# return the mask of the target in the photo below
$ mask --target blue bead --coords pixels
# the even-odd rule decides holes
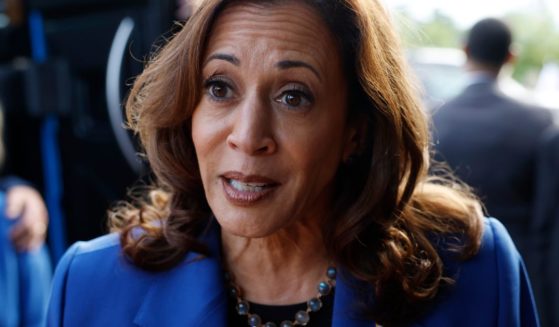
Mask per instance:
[[[292,327],[293,325],[294,324],[290,321],[285,320],[287,321],[282,321],[280,325],[280,327]]]
[[[313,312],[315,312],[319,311],[322,307],[322,302],[320,299],[316,298],[311,298],[307,303],[308,308]]]
[[[298,324],[301,325],[305,326],[309,321],[310,319],[309,314],[305,311],[298,311],[295,316],[295,319]]]
[[[337,271],[335,267],[329,267],[327,270],[327,274],[328,278],[333,279],[335,279],[337,274]]]
[[[248,302],[244,301],[242,301],[237,304],[237,311],[239,315],[247,315],[249,311],[249,306]]]
[[[328,295],[331,289],[330,285],[326,282],[322,281],[323,282],[320,282],[317,288],[319,293],[322,295]]]
[[[261,324],[261,318],[256,314],[251,314],[248,320],[249,326],[254,327],[259,327]]]
[[[273,322],[268,322],[263,326],[266,327],[277,327],[277,325]]]

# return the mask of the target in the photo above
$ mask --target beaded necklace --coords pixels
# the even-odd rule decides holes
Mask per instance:
[[[335,280],[337,272],[335,267],[328,267],[326,272],[327,280],[319,282],[317,286],[317,295],[307,301],[307,306],[306,310],[301,310],[296,313],[293,320],[285,320],[280,323],[279,327],[304,326],[310,322],[310,313],[319,311],[323,306],[321,298],[329,294],[335,286]],[[229,293],[236,301],[235,311],[242,316],[247,316],[248,322],[248,326],[255,327],[277,327],[276,323],[270,321],[263,324],[261,317],[257,314],[250,312],[250,306],[248,302],[242,298],[241,290],[235,283],[231,275],[226,272],[224,277],[229,284]]]

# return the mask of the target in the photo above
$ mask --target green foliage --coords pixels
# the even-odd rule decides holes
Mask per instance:
[[[551,16],[542,14],[513,13],[506,15],[505,19],[510,25],[513,31],[517,56],[513,77],[525,82],[532,75],[541,69],[542,65],[547,62],[554,61],[559,62],[559,31],[556,27]]]
[[[444,47],[457,48],[461,47],[461,39],[462,31],[456,25],[452,18],[439,11],[435,11],[433,15],[429,21],[423,22],[415,20],[404,10],[400,10],[396,15],[396,22],[405,46],[410,47]]]

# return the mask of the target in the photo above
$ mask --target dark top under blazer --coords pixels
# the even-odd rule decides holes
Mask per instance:
[[[535,160],[538,142],[545,129],[553,123],[550,111],[519,102],[501,93],[492,81],[473,83],[458,96],[434,112],[433,119],[433,138],[437,159],[446,161],[461,179],[474,188],[485,204],[490,216],[498,217],[507,228],[523,256],[527,257],[529,245],[526,235],[530,227],[533,203],[535,172]]]
[[[55,273],[53,291],[48,314],[48,326],[119,326],[168,327],[203,326],[219,327],[227,325],[228,301],[220,261],[220,227],[213,227],[201,240],[209,246],[212,256],[205,258],[196,253],[189,253],[181,263],[166,272],[152,273],[141,270],[131,264],[123,257],[117,235],[112,234],[87,242],[79,242],[72,246],[60,261]],[[504,227],[494,219],[486,219],[481,249],[474,258],[461,264],[456,283],[449,292],[441,296],[442,300],[422,319],[410,326],[469,326],[497,326],[508,327],[521,326],[525,327],[538,326],[531,290],[522,261]],[[353,279],[340,266],[334,300],[333,327],[355,327],[374,326],[374,321],[356,317],[353,304],[370,287]],[[360,290],[358,295],[355,287]]]

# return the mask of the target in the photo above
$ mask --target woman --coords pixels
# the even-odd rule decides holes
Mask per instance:
[[[425,118],[408,80],[387,14],[376,1],[355,0],[323,1],[232,1],[204,0],[179,34],[157,56],[136,81],[126,106],[131,125],[139,134],[159,185],[144,201],[117,210],[111,219],[115,234],[71,247],[57,269],[49,317],[50,325],[110,326],[241,326],[249,324],[256,326],[375,326],[423,325],[428,326],[528,326],[538,324],[522,262],[504,228],[495,220],[482,220],[474,197],[453,183],[432,182],[427,178],[428,134]]]

